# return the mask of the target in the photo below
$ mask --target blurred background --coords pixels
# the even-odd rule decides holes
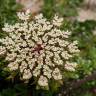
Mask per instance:
[[[67,29],[72,31],[72,34],[71,39],[75,40],[74,39],[79,41],[79,49],[81,50],[80,54],[78,58],[76,58],[76,62],[77,62],[79,67],[75,73],[71,74],[71,79],[69,78],[62,88],[59,88],[59,92],[58,90],[55,94],[54,92],[54,96],[96,96],[96,0],[0,0],[0,38],[1,38],[6,35],[3,33],[2,32],[2,28],[5,22],[7,22],[13,24],[17,21],[17,19],[16,12],[21,11],[25,11],[29,9],[31,10],[32,16],[34,16],[39,13],[43,13],[46,18],[50,19],[55,15],[53,14],[58,14],[64,18],[64,22],[63,23],[62,28],[66,30]],[[4,63],[5,63],[1,58],[0,60],[0,96],[45,96],[44,93],[46,93],[46,96],[53,96],[50,91],[43,92],[39,90],[39,91],[34,90],[34,86],[30,86],[30,87],[23,84],[20,81],[14,80],[14,82],[12,81],[12,77],[8,77],[8,73],[7,72],[4,68]],[[67,74],[67,77],[70,76],[70,74]],[[11,80],[8,79],[11,78]]]

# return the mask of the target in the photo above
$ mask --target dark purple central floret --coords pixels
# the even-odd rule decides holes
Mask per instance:
[[[36,51],[37,51],[39,54],[42,49],[43,51],[43,48],[41,44],[36,44],[38,45],[34,48],[33,52]]]

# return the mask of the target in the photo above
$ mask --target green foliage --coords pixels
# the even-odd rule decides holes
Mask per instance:
[[[20,5],[16,4],[15,0],[0,0],[0,28],[3,28],[1,27],[5,24],[3,23],[9,22],[10,23],[14,23],[15,22],[17,17],[16,18],[16,13],[20,7]]]
[[[79,6],[81,5],[79,4],[81,4],[83,0],[44,0],[44,4],[45,3],[42,11],[45,16],[49,18],[53,16],[55,13],[56,15],[56,13],[61,15],[65,17],[76,16],[77,14],[77,12],[76,7]]]
[[[28,91],[26,86],[23,84],[18,84],[16,85],[12,88],[3,89],[1,93],[0,91],[0,96],[27,96],[28,93],[26,92]]]
[[[13,89],[8,89],[10,88],[3,90],[1,94],[0,92],[0,96],[16,96],[15,90]]]
[[[96,22],[94,21],[86,21],[82,23],[78,22],[76,22],[73,27],[74,27],[73,31],[74,31],[72,39],[73,38],[74,38],[78,40],[79,41],[79,45],[80,51],[81,49],[80,55],[78,59],[79,60],[77,60],[80,65],[78,66],[82,67],[81,70],[83,70],[84,76],[86,74],[90,74],[90,72],[94,71],[95,67],[96,68],[95,64],[96,65],[95,61],[96,59],[95,53],[96,51],[95,42],[95,38],[96,38],[93,34],[92,32],[95,28]]]

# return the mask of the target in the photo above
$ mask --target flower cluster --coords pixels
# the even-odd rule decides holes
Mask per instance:
[[[38,78],[36,79],[39,86],[48,86],[48,82],[53,79],[59,81],[57,80],[61,80],[65,77],[61,74],[65,71],[75,71],[76,66],[77,64],[76,63],[71,61],[71,58],[74,57],[75,54],[79,52],[77,45],[77,41],[69,42],[69,37],[71,34],[71,32],[67,31],[60,30],[60,27],[62,23],[63,19],[64,18],[59,18],[56,14],[53,19],[54,20],[49,21],[45,18],[44,18],[42,14],[37,15],[32,19],[34,20],[30,20],[30,12],[29,11],[25,12],[21,12],[17,13],[17,15],[21,21],[18,23],[13,24],[15,25],[10,25],[6,23],[3,29],[3,31],[7,32],[8,34],[7,36],[1,39],[0,38],[0,43],[2,43],[2,46],[0,46],[0,56],[5,55],[5,60],[8,61],[8,69],[9,67],[10,71],[14,71],[19,70],[21,78],[25,80],[28,80],[33,77]]]

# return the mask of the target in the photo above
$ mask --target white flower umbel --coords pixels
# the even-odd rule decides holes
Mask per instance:
[[[41,86],[48,86],[48,79],[45,77],[41,75],[38,81],[38,84]]]
[[[77,63],[71,62],[73,63],[69,62],[66,62],[65,67],[66,70],[71,71],[75,71],[76,66],[77,68]]]
[[[22,79],[27,80],[28,80],[33,77],[37,78],[37,81],[40,86],[48,86],[48,81],[53,79],[57,81],[58,80],[62,80],[64,76],[62,75],[65,70],[65,69],[69,71],[75,71],[76,64],[70,63],[72,57],[73,59],[74,55],[75,54],[79,52],[77,45],[77,41],[69,42],[69,37],[71,34],[71,32],[67,31],[60,30],[60,25],[62,24],[63,18],[59,18],[56,14],[52,21],[47,21],[47,19],[43,17],[43,15],[42,14],[36,15],[33,19],[32,21],[30,18],[30,12],[28,11],[26,12],[19,12],[17,15],[21,21],[13,25],[5,24],[3,31],[7,32],[8,36],[7,36],[4,38],[0,39],[0,43],[2,43],[2,46],[0,46],[0,56],[4,55],[4,53],[6,57],[5,59],[9,62],[8,67],[11,71],[18,70],[20,71],[20,75]]]
[[[8,64],[9,69],[13,71],[13,70],[17,70],[19,65],[17,62],[12,62]]]
[[[32,76],[31,71],[30,73],[30,69],[26,69],[24,70],[23,79],[27,79],[27,80],[31,78]]]
[[[52,75],[55,80],[59,80],[62,79],[62,76],[59,69],[57,68],[56,67],[53,71]]]
[[[4,55],[6,52],[6,48],[2,46],[0,46],[0,56]]]

